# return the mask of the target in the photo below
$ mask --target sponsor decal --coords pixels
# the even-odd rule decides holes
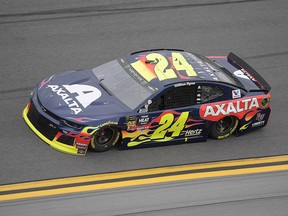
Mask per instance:
[[[264,125],[265,123],[265,121],[259,121],[261,122],[256,122],[252,124],[252,127],[259,127]]]
[[[127,131],[135,131],[136,129],[136,116],[126,116],[125,120],[127,124]]]
[[[136,129],[136,121],[131,121],[127,122],[127,131],[135,131]]]
[[[68,106],[72,112],[72,114],[78,114],[81,112],[87,107],[94,101],[98,99],[102,94],[100,90],[92,86],[86,85],[75,84],[73,85],[47,85],[47,88],[49,88],[55,93],[62,98],[62,99]],[[74,94],[78,96],[74,97]]]
[[[214,106],[207,106],[204,115],[204,117],[211,116],[217,116],[221,114],[224,115],[228,115],[232,113],[234,113],[234,114],[248,110],[250,110],[254,108],[258,108],[259,107],[258,100],[255,98],[246,98],[248,99],[239,100],[235,102],[224,103],[222,104],[217,104]]]
[[[145,116],[141,116],[138,120],[138,124],[139,124],[143,125],[148,123],[150,120],[149,116],[147,115]]]
[[[135,121],[136,120],[136,116],[127,116],[125,119],[126,122]]]
[[[233,99],[240,98],[241,98],[241,93],[240,89],[235,89],[237,90],[232,90],[232,97]]]
[[[76,142],[76,145],[77,149],[81,149],[86,150],[87,148],[87,144],[83,143]]]
[[[86,153],[86,150],[80,149],[78,149],[77,151],[77,155],[78,154],[82,155]]]
[[[256,118],[256,120],[260,122],[261,121],[264,119],[265,115],[266,114],[257,113]]]
[[[83,143],[76,142],[77,147],[78,146],[87,147],[87,144]]]
[[[92,86],[86,85],[75,84],[73,85],[63,85],[63,87],[67,89],[71,94],[75,93],[79,95],[75,97],[78,101],[84,108],[88,107],[91,103],[101,97],[102,94],[100,90]]]
[[[141,127],[137,127],[137,131],[140,131],[140,133],[144,133],[145,131],[145,130],[149,129],[149,126],[139,126]]]
[[[241,78],[248,80],[256,81],[255,80],[249,73],[248,73],[244,70],[236,70],[238,71],[234,71],[233,74],[238,77]]]
[[[261,106],[262,108],[266,108],[269,104],[270,100],[268,97],[264,97],[266,98],[263,98],[261,102]]]
[[[253,127],[259,127],[264,125],[265,124],[265,120],[263,120],[265,116],[265,114],[257,113],[256,118],[257,122],[253,123],[252,126]]]
[[[201,135],[202,129],[195,129],[193,130],[192,128],[191,130],[187,130],[185,133],[186,138],[188,136],[197,136]]]
[[[103,127],[109,125],[118,125],[118,122],[110,121],[110,120],[100,125],[99,127]]]
[[[228,115],[230,115],[238,117],[238,119],[242,119],[245,114],[250,111],[254,111],[261,107],[260,106],[261,100],[264,98],[261,96],[257,96],[253,97],[246,98],[231,100],[201,105],[200,110],[200,118],[213,121],[217,121],[224,117]]]

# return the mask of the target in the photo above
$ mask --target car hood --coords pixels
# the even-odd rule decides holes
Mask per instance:
[[[111,95],[93,74],[92,70],[83,70],[81,71],[71,71],[60,74],[54,75],[49,78],[42,81],[38,86],[38,94],[37,94],[39,103],[46,109],[58,116],[63,117],[79,117],[94,118],[97,116],[109,115],[115,113],[127,112],[129,109],[121,103],[118,99]]]

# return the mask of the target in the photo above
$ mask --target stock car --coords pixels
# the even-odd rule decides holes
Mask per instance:
[[[85,155],[88,149],[97,152],[105,151],[115,146],[121,149],[179,144],[206,141],[208,136],[215,139],[223,139],[234,133],[238,136],[263,127],[268,123],[270,112],[270,86],[254,69],[239,57],[230,52],[228,56],[210,56],[206,57],[181,50],[171,49],[156,49],[136,52],[117,59],[92,69],[66,72],[54,75],[40,82],[32,91],[30,101],[23,112],[24,119],[30,128],[43,140],[52,147],[65,153],[76,155]]]

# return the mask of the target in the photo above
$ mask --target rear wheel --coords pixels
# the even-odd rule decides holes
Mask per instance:
[[[118,141],[120,136],[120,132],[116,128],[108,127],[103,127],[96,131],[91,140],[89,147],[90,150],[96,152],[101,152],[106,151],[113,147]]]
[[[209,134],[211,138],[218,139],[223,139],[231,135],[236,129],[238,125],[239,120],[235,117],[230,116],[226,116],[213,124],[211,127],[210,133]]]

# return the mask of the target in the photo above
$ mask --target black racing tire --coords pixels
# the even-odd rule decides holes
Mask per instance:
[[[230,116],[226,116],[213,124],[211,127],[209,134],[210,137],[214,139],[223,139],[229,137],[236,129],[238,125],[239,121],[236,117]]]
[[[106,126],[108,127],[103,127],[96,131],[93,136],[91,140],[91,142],[89,146],[89,149],[94,152],[101,152],[106,151],[113,147],[119,141],[120,135],[120,131],[117,129],[112,127]]]

